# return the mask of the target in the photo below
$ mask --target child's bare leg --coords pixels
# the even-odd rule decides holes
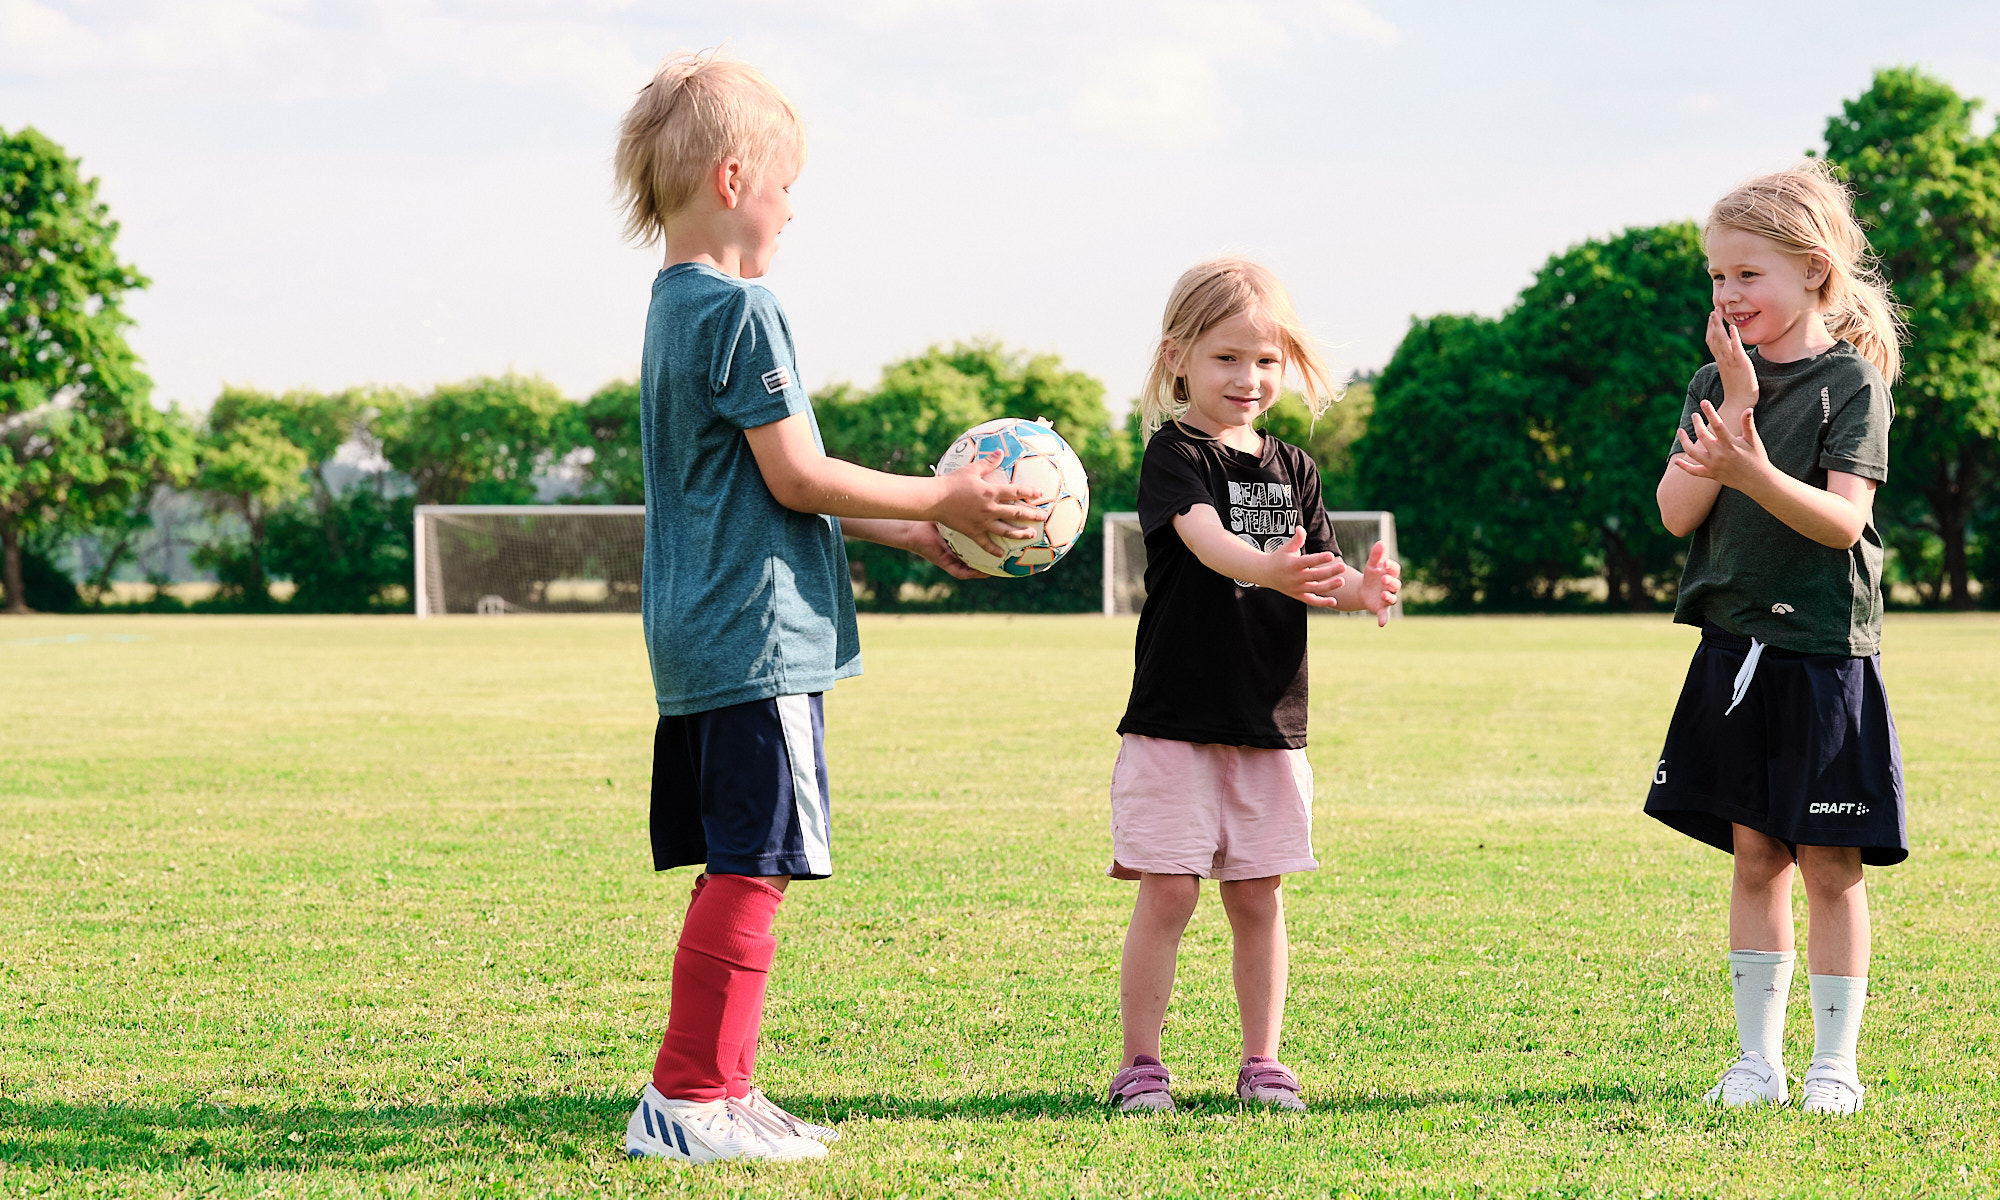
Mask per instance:
[[[1808,899],[1808,966],[1811,974],[1858,977],[1867,976],[1872,944],[1872,932],[1860,851],[1851,847],[1799,846],[1799,861]]]
[[[1814,1022],[1813,1064],[1805,1078],[1805,1111],[1848,1115],[1860,1110],[1864,1088],[1855,1069],[1860,1023],[1866,1005],[1871,929],[1860,851],[1853,847],[1799,846],[1799,865],[1809,900],[1808,946],[1809,980]]]
[[[1121,966],[1120,1012],[1123,1029],[1123,1066],[1131,1066],[1137,1054],[1160,1058],[1163,1025],[1174,982],[1178,949],[1186,926],[1196,908],[1199,880],[1196,876],[1143,873],[1124,948]]]
[[[1288,949],[1280,876],[1224,882],[1220,884],[1221,898],[1233,932],[1232,971],[1243,1031],[1243,1054],[1246,1059],[1252,1056],[1278,1057],[1288,979]]]
[[[1733,826],[1734,858],[1729,931],[1731,950],[1790,951],[1795,946],[1790,901],[1794,860],[1783,842],[1738,824]]]

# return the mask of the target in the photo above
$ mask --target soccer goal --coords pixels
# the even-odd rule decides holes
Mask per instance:
[[[1146,548],[1136,512],[1113,512],[1103,515],[1103,611],[1106,616],[1137,614],[1145,600]],[[1394,513],[1384,510],[1365,511],[1335,511],[1328,514],[1338,544],[1349,566],[1359,570],[1375,542],[1383,542],[1388,558],[1398,558]],[[1390,609],[1392,618],[1401,616],[1400,605]]]
[[[419,505],[414,512],[415,612],[419,619],[450,614],[503,615],[541,613],[638,613],[644,545],[644,506],[597,505]]]

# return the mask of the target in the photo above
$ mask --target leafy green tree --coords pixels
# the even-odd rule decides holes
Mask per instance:
[[[2000,467],[1995,439],[2000,439],[2000,133],[1979,134],[1973,124],[1980,102],[1961,97],[1946,83],[1913,68],[1879,70],[1870,87],[1827,123],[1825,156],[1844,170],[1870,238],[1909,321],[1909,339],[1891,432],[1892,478],[1877,501],[1888,522],[1905,524],[1888,535],[1909,560],[1921,557],[1914,530],[1933,535],[1941,542],[1940,569],[1954,608],[1971,604],[1969,538],[1974,517],[1988,505]]]
[[[1501,322],[1518,365],[1531,414],[1529,431],[1553,466],[1549,482],[1560,485],[1559,504],[1587,530],[1593,556],[1601,560],[1611,605],[1640,610],[1653,606],[1653,588],[1676,580],[1685,546],[1662,527],[1653,498],[1690,378],[1708,358],[1702,336],[1711,293],[1699,231],[1690,221],[1628,230],[1607,239],[1585,241],[1549,259]]]
[[[1543,404],[1526,385],[1505,324],[1476,316],[1443,315],[1415,321],[1374,386],[1374,406],[1366,431],[1352,446],[1360,494],[1397,513],[1399,537],[1412,577],[1443,589],[1450,604],[1520,607],[1549,603],[1559,582],[1585,573],[1588,540],[1564,491],[1563,466]]]
[[[534,501],[537,474],[549,466],[569,404],[552,384],[538,378],[510,374],[439,386],[404,406],[385,405],[374,423],[386,459],[415,483],[418,504],[490,503],[515,504]]]
[[[11,134],[0,131],[0,580],[8,612],[28,612],[22,557],[23,538],[68,525],[83,525],[125,507],[133,493],[154,479],[185,474],[192,456],[186,428],[146,402],[150,385],[124,339],[123,295],[147,281],[113,252],[118,227],[96,196],[96,180],[86,179],[60,147],[30,127]]]
[[[640,389],[637,381],[621,381],[605,385],[583,403],[571,409],[568,419],[569,431],[562,440],[566,446],[591,450],[590,461],[583,464],[584,484],[583,498],[609,504],[644,504],[643,453],[640,432]]]
[[[272,572],[290,578],[297,587],[286,608],[304,612],[362,613],[392,610],[409,611],[410,603],[388,600],[390,589],[411,583],[413,496],[387,496],[367,487],[352,487],[324,504],[293,504],[273,514],[269,524],[266,558]],[[342,547],[337,555],[327,552],[329,543]]]
[[[246,543],[223,543],[203,548],[196,558],[197,564],[215,569],[226,593],[255,609],[270,602],[265,557],[267,520],[275,510],[311,491],[306,476],[309,460],[306,450],[287,438],[278,419],[250,404],[222,402],[233,398],[227,393],[210,412],[202,439],[196,488],[206,494],[212,511],[236,515],[243,521],[248,535]]]

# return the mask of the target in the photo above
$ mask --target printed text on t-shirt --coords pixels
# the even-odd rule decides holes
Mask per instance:
[[[1290,534],[1299,522],[1293,487],[1290,483],[1242,482],[1228,481],[1229,502],[1228,527],[1231,532],[1239,534]]]

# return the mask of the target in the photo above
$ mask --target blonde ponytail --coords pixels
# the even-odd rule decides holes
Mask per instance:
[[[1851,194],[1823,160],[1806,160],[1794,168],[1749,179],[1728,193],[1712,207],[1704,232],[1726,227],[1761,236],[1794,253],[1824,258],[1829,269],[1819,305],[1829,335],[1849,342],[1892,383],[1899,375],[1903,322],[1864,233],[1853,214]]]

